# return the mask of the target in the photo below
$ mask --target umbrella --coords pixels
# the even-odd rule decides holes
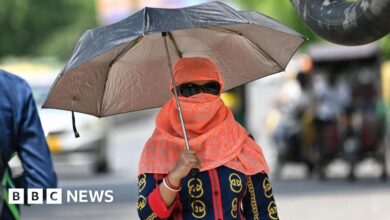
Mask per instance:
[[[172,95],[169,89],[170,83],[174,83],[171,64],[183,57],[206,57],[215,61],[222,75],[226,90],[271,74],[283,71],[293,55],[305,39],[302,35],[270,18],[257,12],[240,12],[220,2],[216,1],[179,9],[145,8],[125,19],[114,24],[87,30],[80,38],[71,57],[56,80],[43,107],[59,109],[72,111],[73,123],[75,134],[74,111],[101,117],[150,108],[160,107],[169,100]],[[177,101],[186,146],[189,150],[184,121],[180,109],[180,103]],[[176,85],[173,85],[175,96],[177,100]]]

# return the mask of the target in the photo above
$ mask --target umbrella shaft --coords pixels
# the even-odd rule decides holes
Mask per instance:
[[[168,61],[169,69],[170,76],[173,87],[174,93],[175,98],[178,111],[182,129],[185,142],[185,144],[186,150],[190,150],[190,148],[186,131],[185,126],[183,115],[181,109],[180,103],[178,98],[177,87],[174,78],[172,70],[172,68],[170,56],[167,41],[167,33],[163,31],[162,35],[164,39],[164,43]]]

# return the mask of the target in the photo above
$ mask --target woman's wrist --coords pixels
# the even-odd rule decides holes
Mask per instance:
[[[171,183],[170,183],[168,178],[166,176],[163,180],[163,185],[168,189],[171,191],[175,192],[179,192],[181,190],[181,186],[175,186]]]
[[[171,184],[175,187],[180,187],[181,185],[182,178],[178,176],[173,172],[171,172],[165,177],[168,178],[168,182]]]

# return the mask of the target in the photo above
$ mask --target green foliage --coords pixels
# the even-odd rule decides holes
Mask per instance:
[[[87,29],[96,26],[95,0],[4,0],[0,0],[0,27],[1,31],[0,38],[0,57],[28,55],[33,56],[55,56],[62,59],[67,58],[79,36]]]
[[[382,49],[384,56],[385,59],[390,60],[390,37],[388,34],[387,36],[381,39],[380,41],[380,45]]]

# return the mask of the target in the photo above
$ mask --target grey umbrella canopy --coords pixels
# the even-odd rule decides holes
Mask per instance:
[[[78,42],[69,61],[57,78],[43,107],[74,111],[102,117],[121,113],[162,106],[172,95],[169,90],[170,80],[166,49],[162,32],[166,33],[167,45],[171,62],[175,63],[180,57],[206,57],[214,60],[221,72],[225,85],[226,90],[277,72],[283,71],[297,49],[305,39],[302,35],[270,18],[256,12],[240,12],[220,2],[211,2],[195,6],[177,9],[144,8],[133,15],[117,23],[89,30],[84,33]]]

